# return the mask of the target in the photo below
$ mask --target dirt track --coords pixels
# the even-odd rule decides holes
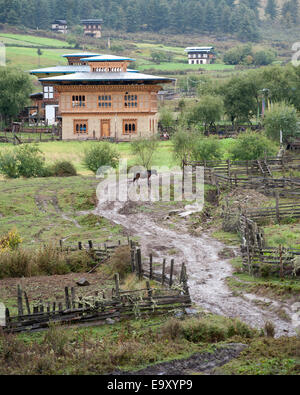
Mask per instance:
[[[300,326],[300,303],[295,303],[291,306],[285,303],[280,306],[291,319],[288,321],[280,319],[270,307],[266,310],[252,302],[257,297],[252,295],[241,297],[234,296],[230,289],[226,286],[225,279],[232,275],[233,268],[228,261],[219,257],[219,253],[226,246],[205,234],[198,237],[192,236],[183,229],[171,230],[153,220],[151,213],[139,213],[127,214],[125,208],[127,203],[118,202],[100,203],[95,213],[127,228],[129,235],[139,237],[143,255],[154,254],[156,260],[160,261],[164,258],[173,258],[167,251],[178,250],[174,257],[178,271],[182,262],[186,262],[189,279],[190,292],[193,302],[206,310],[216,314],[232,317],[237,317],[251,326],[259,329],[264,327],[266,321],[271,321],[275,325],[276,337],[283,336],[296,336],[295,328]],[[268,299],[269,305],[273,303],[278,309],[278,302]]]

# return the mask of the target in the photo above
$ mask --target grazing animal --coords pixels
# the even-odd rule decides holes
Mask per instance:
[[[151,176],[154,175],[158,175],[157,170],[148,170],[145,172],[139,172],[135,173],[134,180],[133,178],[133,183],[134,183],[140,179],[148,179],[148,184],[149,184]]]

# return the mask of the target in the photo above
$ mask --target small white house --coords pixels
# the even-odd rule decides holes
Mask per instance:
[[[188,63],[192,65],[195,64],[209,64],[214,63],[216,57],[214,51],[214,47],[187,47],[184,51],[188,53]]]
[[[52,31],[58,33],[67,34],[68,30],[68,28],[66,20],[55,20],[52,24]]]

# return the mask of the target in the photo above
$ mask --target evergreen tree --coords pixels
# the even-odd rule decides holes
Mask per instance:
[[[267,15],[271,18],[269,19],[275,20],[278,14],[278,10],[276,0],[268,0],[265,10],[266,15]]]

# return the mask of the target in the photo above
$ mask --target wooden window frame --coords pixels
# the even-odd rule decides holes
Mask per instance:
[[[126,92],[123,99],[124,101],[124,108],[129,109],[137,109],[139,105],[138,96],[137,94],[127,93]],[[131,99],[133,96],[134,98],[135,99]],[[129,99],[128,99],[129,97],[131,98]],[[133,105],[134,104],[136,105]]]
[[[123,129],[122,134],[124,135],[128,135],[137,134],[138,122],[138,120],[136,119],[124,119],[123,122]],[[134,125],[134,128],[131,126]]]
[[[72,104],[72,108],[81,108],[86,107],[86,96],[84,95],[80,95],[76,94],[71,96]]]
[[[102,95],[98,95],[98,108],[106,110],[110,109],[111,111],[112,107],[112,95],[110,94],[104,94]],[[106,98],[108,99],[103,99],[103,97]]]
[[[73,131],[75,135],[84,135],[88,134],[88,120],[81,120],[83,119],[77,120],[73,120]],[[77,125],[86,125],[86,131],[82,131],[78,130],[77,129]],[[80,126],[79,127],[78,129],[80,129]]]
[[[47,85],[43,87],[43,95],[44,99],[45,99],[49,100],[54,99],[54,87],[50,85]]]

